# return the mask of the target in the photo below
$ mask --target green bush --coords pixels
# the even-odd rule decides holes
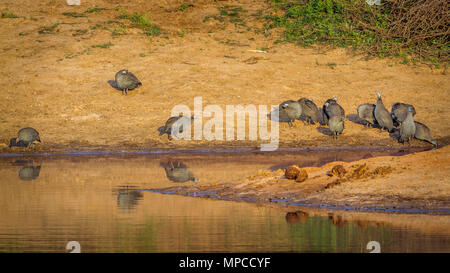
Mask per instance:
[[[370,6],[363,0],[276,0],[271,2],[274,9],[282,11],[282,15],[273,14],[266,16],[265,30],[276,28],[284,28],[282,41],[295,42],[303,46],[309,46],[315,44],[324,44],[342,47],[350,47],[357,50],[361,50],[380,57],[416,54],[429,61],[438,58],[445,61],[449,54],[448,20],[437,21],[435,26],[426,29],[428,38],[419,39],[417,35],[402,36],[404,20],[404,27],[408,29],[409,33],[414,33],[425,29],[417,29],[415,20],[420,20],[427,15],[428,8],[435,13],[436,11],[445,17],[445,11],[440,7],[445,5],[443,0],[434,0],[433,7],[427,7],[426,2],[401,0],[396,2],[386,1],[380,6]],[[416,9],[422,11],[415,14]]]

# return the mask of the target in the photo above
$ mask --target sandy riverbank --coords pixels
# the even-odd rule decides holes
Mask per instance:
[[[425,212],[431,213],[435,210],[446,214],[450,213],[450,180],[448,176],[450,169],[448,162],[450,158],[450,146],[441,149],[417,153],[399,157],[389,156],[377,157],[350,162],[332,162],[319,167],[310,167],[302,168],[308,173],[308,178],[300,183],[286,178],[283,170],[274,171],[262,170],[249,177],[228,183],[194,186],[171,187],[154,191],[165,193],[217,198],[227,200],[246,201],[267,203],[274,202],[285,204],[295,204],[366,210]],[[329,174],[335,165],[342,165],[346,172],[342,177]]]
[[[393,135],[366,128],[354,120],[357,106],[363,103],[375,103],[377,92],[381,91],[386,108],[399,101],[414,104],[417,112],[415,119],[428,125],[439,144],[449,144],[450,123],[444,121],[450,117],[449,100],[450,78],[444,68],[438,69],[424,65],[403,65],[394,59],[367,59],[342,49],[331,50],[304,48],[292,44],[276,43],[279,34],[264,35],[258,31],[263,22],[254,15],[258,10],[270,11],[269,3],[261,1],[239,1],[243,10],[241,18],[247,26],[233,24],[227,17],[222,21],[204,20],[205,16],[219,15],[219,7],[238,5],[233,1],[199,1],[182,12],[175,9],[183,2],[156,4],[151,1],[117,1],[97,0],[85,1],[82,6],[68,6],[62,1],[43,1],[33,2],[16,0],[0,2],[0,10],[12,13],[19,18],[0,18],[0,36],[3,42],[0,46],[0,81],[3,87],[0,96],[0,153],[18,152],[8,148],[9,139],[15,136],[20,128],[28,126],[36,128],[41,134],[42,143],[24,153],[72,150],[139,150],[157,148],[177,149],[194,148],[227,148],[244,147],[259,148],[264,141],[238,141],[203,140],[187,141],[169,141],[166,136],[159,136],[157,129],[170,117],[173,106],[183,104],[194,110],[194,97],[201,97],[203,106],[216,105],[225,110],[227,105],[277,105],[287,99],[311,98],[319,107],[326,99],[337,96],[349,116],[343,135],[332,142],[326,127],[318,125],[307,126],[298,121],[293,129],[285,123],[280,124],[280,147],[400,146]],[[130,69],[144,84],[125,96],[107,84],[119,69]],[[149,12],[153,23],[161,28],[161,34],[152,38],[144,35],[140,29],[129,26],[130,21],[118,18],[122,12],[143,14]],[[128,27],[122,35],[117,35],[117,29],[124,25]],[[53,30],[42,33],[42,27],[57,25]],[[414,140],[413,146],[427,146],[428,144]],[[96,12],[85,12],[96,7]],[[70,13],[81,17],[65,16]],[[204,124],[211,118],[204,117]]]

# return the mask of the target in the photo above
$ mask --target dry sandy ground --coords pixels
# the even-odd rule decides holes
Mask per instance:
[[[424,65],[410,66],[398,64],[398,60],[386,59],[365,60],[363,55],[355,56],[344,50],[304,49],[293,44],[275,43],[280,37],[273,29],[267,37],[261,32],[262,20],[254,16],[261,9],[263,14],[271,13],[270,6],[264,1],[195,1],[195,5],[182,11],[175,11],[184,1],[137,1],[85,0],[82,6],[67,6],[63,0],[26,1],[22,0],[5,0],[0,3],[0,10],[14,13],[20,18],[0,18],[0,81],[2,85],[0,96],[0,153],[12,152],[6,145],[21,127],[32,126],[40,132],[42,143],[27,152],[56,150],[125,149],[220,147],[226,146],[259,147],[260,141],[168,141],[167,136],[159,136],[157,130],[169,118],[174,105],[184,104],[193,109],[193,97],[202,96],[203,106],[215,104],[225,109],[225,105],[277,105],[285,100],[309,97],[320,106],[326,99],[336,96],[348,115],[355,114],[358,104],[376,101],[376,92],[381,91],[387,108],[397,101],[414,104],[417,111],[416,119],[428,125],[440,144],[448,144],[450,108],[444,106],[449,103],[450,79],[443,69],[434,69]],[[366,129],[360,124],[348,121],[343,135],[335,142],[331,141],[326,129],[320,126],[305,126],[298,120],[295,128],[289,128],[286,123],[280,124],[280,146],[388,146],[399,145],[394,138],[375,129]],[[145,36],[139,28],[128,27],[125,35],[112,35],[123,30],[117,21],[130,26],[130,20],[116,18],[124,11],[129,14],[150,12],[154,23],[162,28],[162,34],[152,38]],[[130,69],[144,85],[125,97],[106,82],[113,79],[116,72],[124,68]],[[244,11],[241,17],[244,23],[235,24],[225,17],[223,22],[205,18],[219,15],[218,7],[227,5],[242,6]],[[50,26],[59,23],[54,30],[46,34],[38,33],[42,26]],[[85,13],[86,9],[95,7],[106,9],[91,13]],[[64,16],[68,12],[77,12],[85,17]],[[113,44],[108,48],[92,47],[108,43]],[[413,146],[429,145],[415,140]],[[256,63],[245,61],[256,56]],[[257,49],[263,49],[266,53],[257,53]],[[120,4],[122,11],[114,9]]]
[[[441,149],[411,154],[400,157],[387,156],[383,157],[377,157],[350,162],[332,162],[320,167],[311,167],[303,168],[308,174],[308,178],[303,182],[286,179],[284,171],[280,170],[274,172],[262,171],[244,179],[229,183],[196,186],[174,187],[158,190],[158,192],[194,195],[218,198],[228,200],[240,200],[258,202],[271,202],[275,201],[290,204],[301,203],[341,207],[350,207],[362,209],[378,209],[390,211],[394,209],[400,209],[404,211],[412,209],[429,210],[440,210],[446,214],[450,213],[450,180],[448,176],[450,169],[449,161],[450,157],[450,146]],[[341,178],[336,175],[330,176],[331,169],[337,165],[342,165],[346,172]]]

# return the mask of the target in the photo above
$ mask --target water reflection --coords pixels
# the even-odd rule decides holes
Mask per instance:
[[[41,165],[37,165],[33,160],[25,159],[21,159],[11,162],[12,167],[13,166],[20,166],[19,170],[18,171],[18,175],[19,179],[26,181],[30,181],[35,179],[39,177],[40,172],[41,168]]]
[[[308,219],[309,214],[306,212],[298,210],[299,211],[291,212],[287,212],[286,216],[285,217],[287,223],[293,225],[298,223],[299,222],[306,223]]]
[[[126,187],[118,189],[117,196],[117,204],[119,208],[125,210],[125,211],[129,211],[135,208],[143,197],[143,193],[132,188]]]
[[[320,161],[335,157],[335,153],[330,151],[306,152],[291,153],[179,154],[174,161],[173,155],[160,155],[138,156],[131,155],[109,156],[46,157],[0,158],[0,252],[66,252],[65,247],[69,241],[79,241],[83,252],[367,252],[366,243],[373,240],[380,242],[383,252],[450,252],[450,216],[367,213],[312,209],[305,207],[267,206],[248,203],[159,194],[145,190],[166,187],[178,171],[189,177],[189,172],[199,181],[197,185],[235,181],[278,164],[282,165],[291,163],[321,165]],[[34,183],[17,183],[19,168],[30,177],[39,170],[39,166],[45,170]],[[339,158],[350,160],[366,155],[367,151],[339,152]],[[369,151],[374,155],[381,155],[388,151]]]
[[[20,167],[18,174],[20,179],[23,180],[28,181],[36,179],[38,177],[39,177],[41,166],[25,166],[21,168]]]
[[[333,213],[329,213],[328,219],[332,222],[331,223],[337,227],[342,227],[346,225],[347,223],[347,221],[343,220],[342,216],[338,215],[334,215]]]
[[[198,182],[198,180],[182,161],[176,160],[168,160],[170,161],[160,163],[160,166],[164,168],[167,178],[173,182],[185,182],[189,181]]]

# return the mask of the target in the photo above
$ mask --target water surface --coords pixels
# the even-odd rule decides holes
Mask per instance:
[[[277,206],[158,194],[147,189],[181,185],[203,184],[227,182],[246,177],[261,169],[278,169],[293,163],[302,166],[318,166],[334,160],[348,161],[380,155],[403,155],[406,151],[352,150],[348,151],[306,151],[270,153],[187,153],[177,154],[48,156],[6,157],[0,159],[0,252],[68,252],[65,248],[68,241],[79,241],[82,252],[368,252],[366,246],[369,241],[379,241],[383,252],[450,252],[450,216],[436,215],[391,214],[347,212]],[[198,182],[189,179],[189,171]]]

